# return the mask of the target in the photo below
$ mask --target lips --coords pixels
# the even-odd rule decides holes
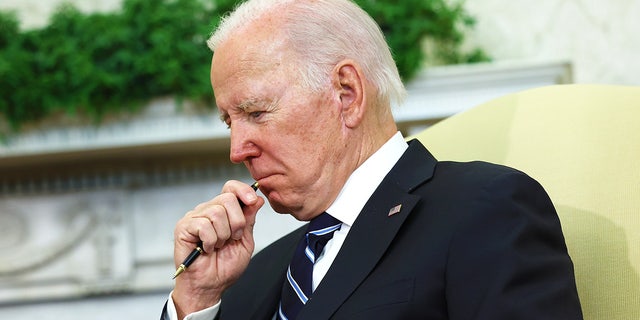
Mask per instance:
[[[255,181],[259,183],[259,189],[266,195],[272,191],[276,186],[277,182],[278,181],[274,180],[278,174],[275,174],[271,173],[273,174],[268,174],[256,175],[252,174],[252,177],[254,177]]]
[[[251,172],[250,172],[255,181],[259,183],[261,187],[264,186],[264,180],[268,179],[271,175],[272,174],[258,174]]]
[[[262,185],[263,180],[264,180],[275,174],[276,173],[270,172],[265,172],[262,170],[256,169],[256,167],[254,163],[245,162],[245,164],[250,173],[254,180],[258,182]]]

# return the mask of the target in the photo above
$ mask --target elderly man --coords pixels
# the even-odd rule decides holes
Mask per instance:
[[[378,26],[363,10],[349,0],[248,0],[225,19],[208,42],[213,52],[211,81],[222,120],[229,126],[231,137],[230,161],[245,164],[274,210],[311,223],[277,241],[253,257],[254,245],[252,231],[257,211],[265,202],[249,185],[236,181],[227,182],[219,195],[186,214],[175,226],[175,261],[178,266],[200,241],[205,251],[178,279],[162,316],[171,319],[341,319],[582,319],[571,262],[567,252],[558,218],[546,193],[538,183],[517,170],[481,162],[468,163],[438,162],[417,140],[406,143],[396,127],[390,108],[401,100],[405,92],[389,50]]]

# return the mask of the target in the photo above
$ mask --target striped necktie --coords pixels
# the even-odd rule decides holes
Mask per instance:
[[[317,259],[321,254],[327,242],[333,237],[333,233],[341,228],[341,222],[325,212],[319,216],[311,220],[308,226],[306,235],[301,240],[297,248],[286,274],[286,279],[283,285],[280,304],[277,317],[278,320],[294,320],[301,309],[311,296],[312,292],[312,276],[313,266]]]

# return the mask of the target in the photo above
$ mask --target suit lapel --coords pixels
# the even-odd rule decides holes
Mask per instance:
[[[273,319],[274,312],[276,312],[279,306],[280,299],[282,287],[285,280],[285,274],[282,272],[282,276],[272,277],[278,281],[268,281],[271,283],[265,284],[270,288],[266,291],[269,293],[263,295],[264,299],[251,306],[246,307],[253,310],[252,314],[246,319],[259,320],[266,320]],[[286,266],[288,266],[288,261],[284,269],[286,272]]]
[[[286,239],[287,244],[282,258],[278,258],[274,256],[269,257],[271,261],[275,264],[270,273],[274,275],[278,274],[279,276],[264,277],[261,281],[261,286],[266,290],[267,294],[260,294],[263,298],[254,305],[254,311],[248,319],[257,320],[262,319],[266,320],[273,319],[274,312],[277,311],[279,305],[283,283],[284,284],[286,271],[292,258],[300,238],[306,233],[307,224],[293,231]],[[250,306],[246,306],[250,310]]]
[[[383,181],[371,197],[354,223],[338,255],[324,278],[299,315],[299,319],[328,319],[361,283],[381,259],[400,228],[417,203],[420,198],[409,193],[414,189],[427,181],[432,176],[436,161],[419,142],[411,142],[409,148]],[[396,213],[398,205],[402,205]]]
[[[217,319],[240,319],[263,320],[272,319],[279,302],[286,271],[300,238],[305,234],[306,225],[290,233],[255,255],[242,277],[224,293],[220,310]]]

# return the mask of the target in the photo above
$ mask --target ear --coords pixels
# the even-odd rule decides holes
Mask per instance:
[[[336,90],[340,102],[342,118],[346,126],[350,128],[356,127],[361,123],[366,111],[365,80],[362,72],[358,64],[351,60],[346,59],[337,64],[333,71],[334,86]]]

